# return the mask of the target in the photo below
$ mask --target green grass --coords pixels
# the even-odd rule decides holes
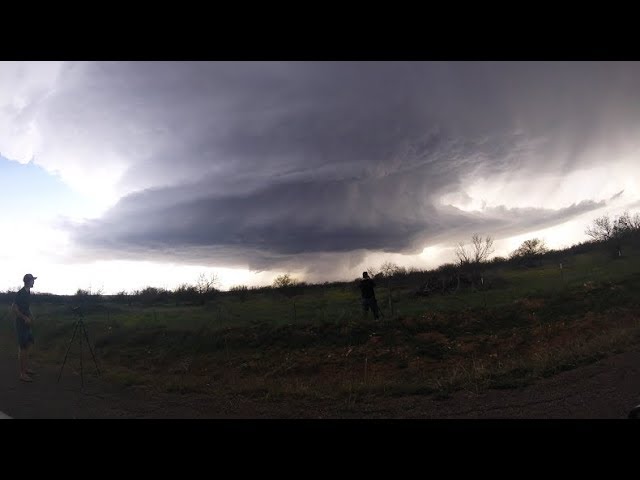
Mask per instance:
[[[91,313],[86,316],[87,324],[110,324],[112,328],[145,329],[161,328],[171,332],[188,331],[197,331],[203,328],[215,330],[264,324],[275,326],[332,323],[345,323],[362,318],[357,290],[350,287],[328,287],[292,298],[276,293],[249,293],[246,300],[242,301],[229,295],[224,295],[216,302],[201,306],[175,306],[170,304],[148,307],[107,306],[110,310]],[[455,294],[435,294],[430,297],[419,297],[414,295],[415,288],[393,287],[393,316],[388,304],[388,289],[382,286],[376,288],[379,305],[385,318],[420,315],[426,312],[457,312],[465,310],[490,309],[507,307],[519,299],[529,297],[560,298],[568,291],[572,295],[586,283],[591,282],[598,286],[625,280],[640,272],[640,262],[638,257],[625,258],[624,261],[611,260],[604,255],[582,255],[575,256],[573,263],[565,266],[563,279],[556,265],[550,265],[529,269],[517,269],[495,272],[507,281],[506,287],[486,290],[465,291]],[[60,327],[74,320],[60,305],[38,313],[51,325]]]
[[[342,395],[350,405],[358,395],[432,394],[444,399],[457,389],[518,388],[529,383],[622,350],[640,340],[639,325],[615,323],[634,314],[640,306],[640,250],[625,248],[625,257],[613,259],[609,253],[595,252],[568,256],[563,261],[562,275],[556,262],[532,268],[487,268],[486,279],[500,279],[495,288],[473,289],[421,297],[414,294],[418,286],[397,281],[392,287],[393,314],[389,306],[386,284],[375,288],[384,319],[380,324],[363,318],[356,285],[330,285],[307,289],[304,294],[291,298],[276,292],[248,292],[244,298],[222,294],[217,301],[195,306],[158,305],[148,306],[107,303],[86,307],[85,325],[98,358],[113,381],[124,385],[155,384],[170,392],[185,393],[206,391],[207,378],[234,390],[276,399],[288,395]],[[58,364],[66,352],[76,319],[66,305],[33,305],[38,359]],[[0,325],[2,341],[8,349],[16,342],[12,318],[8,314]],[[367,380],[340,372],[361,371],[365,358],[378,373]],[[591,330],[584,328],[586,317],[595,318]],[[551,346],[561,335],[569,339],[560,346]]]

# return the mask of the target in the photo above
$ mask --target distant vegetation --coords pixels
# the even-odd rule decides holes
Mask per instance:
[[[557,266],[564,262],[564,268],[570,268],[571,258],[578,254],[590,252],[608,252],[613,257],[622,257],[623,249],[636,245],[640,236],[640,214],[625,213],[616,217],[601,216],[595,219],[584,231],[592,239],[561,250],[550,250],[543,239],[535,238],[526,240],[507,257],[491,257],[494,251],[492,237],[474,234],[469,244],[460,243],[455,247],[456,262],[442,265],[432,270],[425,270],[414,267],[404,267],[388,261],[378,267],[372,266],[367,269],[371,277],[385,281],[379,286],[386,286],[387,291],[396,288],[404,290],[411,289],[420,296],[436,293],[443,294],[483,288],[487,289],[496,284],[507,282],[509,275],[504,276],[505,269],[528,268],[553,264]],[[227,293],[218,289],[220,282],[216,274],[201,274],[194,284],[182,284],[172,290],[150,286],[129,292],[123,290],[113,295],[106,295],[100,290],[78,289],[75,295],[58,295],[34,293],[32,301],[74,305],[93,304],[106,301],[117,304],[150,306],[169,305],[180,306],[201,305],[227,298],[237,298],[245,301],[252,295],[277,293],[290,297],[329,288],[343,288],[353,283],[341,281],[310,284],[298,280],[288,272],[275,278],[271,286],[253,286],[239,285],[231,287]],[[0,293],[0,301],[11,302],[16,290]]]

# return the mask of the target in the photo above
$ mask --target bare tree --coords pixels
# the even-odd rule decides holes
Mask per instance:
[[[606,241],[612,239],[614,235],[614,224],[611,220],[606,214],[593,220],[592,224],[585,229],[585,234],[591,237],[597,241]]]
[[[279,276],[274,279],[273,286],[276,288],[281,288],[293,286],[298,282],[288,273],[286,273]]]
[[[199,294],[204,295],[215,291],[220,282],[217,273],[212,273],[207,276],[203,273],[201,273],[198,278],[196,286],[197,290]]]
[[[470,247],[467,249],[466,245],[462,242],[457,245],[455,250],[455,254],[458,259],[458,263],[460,266],[467,265],[475,265],[487,261],[490,255],[494,252],[493,244],[493,240],[489,235],[484,238],[478,234],[473,234]]]
[[[401,267],[394,263],[389,261],[385,261],[380,267],[380,273],[382,273],[385,278],[389,278],[398,273],[401,272]]]
[[[543,254],[549,251],[543,239],[536,238],[526,240],[515,250],[511,253],[510,258],[523,258],[530,257]]]
[[[622,243],[626,237],[640,231],[640,216],[637,212],[633,217],[627,210],[621,215],[612,219],[606,215],[596,218],[591,225],[586,228],[585,233],[596,241],[605,242],[615,240],[616,246],[616,256],[622,256]]]
[[[622,215],[614,219],[613,226],[613,236],[621,236],[625,234],[640,230],[640,214],[636,213],[632,218],[631,214],[626,210]]]

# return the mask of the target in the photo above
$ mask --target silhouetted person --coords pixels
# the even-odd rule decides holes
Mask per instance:
[[[370,307],[376,320],[379,318],[379,311],[376,299],[374,290],[375,284],[373,280],[369,277],[366,271],[363,274],[363,279],[360,281],[359,285],[361,292],[363,312],[363,316],[366,314]]]
[[[19,347],[19,354],[20,380],[27,382],[32,382],[31,375],[35,373],[30,369],[28,364],[29,358],[29,348],[34,342],[32,327],[33,316],[30,310],[30,291],[34,284],[35,277],[31,274],[27,274],[23,277],[24,287],[19,290],[12,305],[12,309],[16,316],[15,322]]]

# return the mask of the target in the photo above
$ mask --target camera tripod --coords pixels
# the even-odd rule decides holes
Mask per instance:
[[[93,360],[94,364],[99,375],[101,374],[97,364],[93,350],[90,343],[86,329],[84,325],[84,316],[79,307],[72,308],[72,312],[78,317],[75,323],[72,337],[69,343],[60,372],[57,383],[59,383],[70,349],[77,334],[80,344],[80,373],[82,386],[84,386],[83,375],[83,353],[82,344],[84,339],[89,347]]]

